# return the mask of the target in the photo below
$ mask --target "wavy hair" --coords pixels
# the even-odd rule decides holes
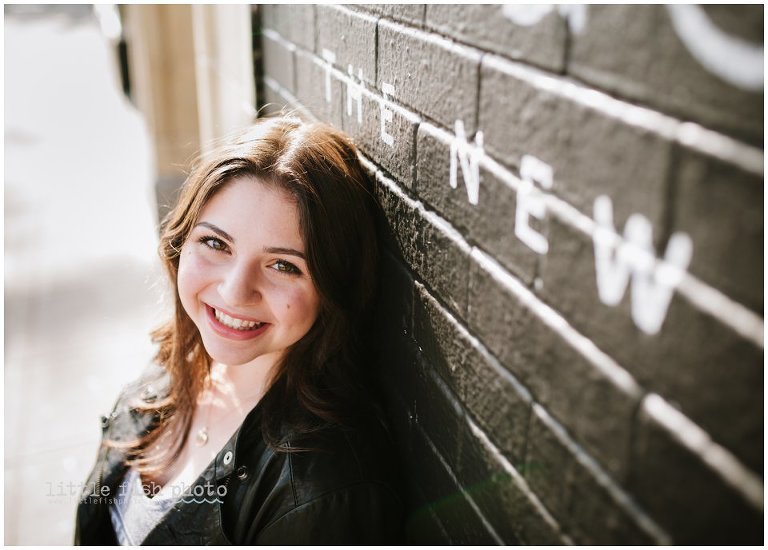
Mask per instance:
[[[277,451],[296,451],[286,444],[286,435],[311,432],[329,424],[349,424],[370,405],[368,377],[363,352],[367,345],[371,306],[378,286],[379,249],[374,218],[374,199],[369,178],[360,164],[355,146],[344,134],[322,123],[305,123],[293,117],[265,118],[200,161],[185,181],[177,203],[162,222],[159,252],[174,290],[174,312],[171,319],[152,333],[153,341],[160,345],[155,360],[171,375],[167,396],[145,408],[155,411],[155,426],[129,446],[129,463],[144,473],[158,472],[178,459],[186,441],[198,397],[212,365],[197,329],[181,304],[176,284],[180,251],[206,203],[235,177],[249,176],[288,192],[295,201],[309,270],[320,298],[319,316],[306,335],[287,350],[261,403],[261,431],[266,442]],[[147,453],[164,435],[172,440],[160,454]]]

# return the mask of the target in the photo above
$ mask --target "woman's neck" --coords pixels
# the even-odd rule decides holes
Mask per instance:
[[[237,404],[246,405],[258,402],[267,390],[279,359],[270,355],[262,356],[244,365],[226,365],[214,362],[211,367],[211,373],[210,380],[211,384]]]

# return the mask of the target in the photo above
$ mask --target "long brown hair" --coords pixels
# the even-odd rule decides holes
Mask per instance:
[[[287,350],[271,386],[260,402],[262,434],[268,444],[278,450],[289,451],[284,435],[309,432],[329,424],[351,422],[368,403],[365,366],[361,360],[372,302],[377,288],[378,248],[374,217],[374,201],[369,179],[359,163],[355,146],[344,134],[324,124],[303,122],[291,117],[264,119],[199,162],[182,187],[177,204],[162,221],[159,251],[174,290],[174,314],[170,320],[152,333],[153,340],[160,345],[155,359],[170,375],[169,393],[160,400],[144,407],[155,412],[155,427],[130,445],[129,462],[143,472],[158,472],[178,458],[186,441],[198,397],[211,364],[198,331],[181,304],[176,285],[179,262],[179,253],[205,204],[233,178],[246,175],[287,191],[296,202],[309,270],[321,300],[317,321],[304,337]],[[172,439],[160,454],[148,452],[162,435]]]

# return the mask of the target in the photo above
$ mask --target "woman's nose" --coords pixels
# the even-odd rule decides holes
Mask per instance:
[[[260,279],[258,269],[245,265],[238,264],[232,266],[224,275],[219,286],[219,293],[226,303],[231,306],[241,306],[254,304],[261,300],[260,283]]]

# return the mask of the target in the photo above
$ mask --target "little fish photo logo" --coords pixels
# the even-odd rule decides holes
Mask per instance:
[[[128,480],[123,480],[113,491],[108,485],[99,485],[95,482],[84,483],[80,482],[46,482],[46,495],[51,503],[61,503],[64,498],[78,498],[82,503],[96,504],[100,503],[111,504],[124,500],[132,491],[136,494],[142,494],[149,498],[171,499],[180,503],[209,504],[222,503],[227,493],[227,485],[217,485],[210,481],[194,485],[181,484],[163,487],[152,481],[147,483],[141,482],[136,483],[136,487]]]

